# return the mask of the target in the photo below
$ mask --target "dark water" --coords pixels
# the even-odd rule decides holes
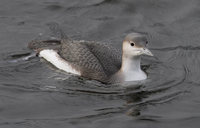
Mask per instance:
[[[200,71],[199,67],[200,63],[200,0],[91,0],[42,0],[38,1],[28,0],[1,0],[0,3],[0,128],[103,128],[101,127],[110,128],[199,128],[200,124]],[[137,83],[131,82],[120,85],[104,85],[98,82],[88,80],[67,74],[56,69],[44,61],[30,55],[31,51],[26,48],[28,44],[31,40],[43,38],[48,38],[56,35],[51,35],[47,27],[49,22],[55,22],[60,24],[67,35],[74,39],[94,40],[109,43],[120,50],[122,40],[126,34],[134,31],[147,33],[150,41],[149,47],[156,56],[153,58],[143,57],[143,64],[151,66],[147,71],[149,74],[149,79],[143,82]]]

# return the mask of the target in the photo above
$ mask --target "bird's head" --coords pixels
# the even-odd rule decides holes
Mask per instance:
[[[144,55],[153,56],[152,52],[146,47],[148,43],[148,41],[145,35],[144,34],[136,33],[132,33],[128,34],[125,38],[123,42],[123,53],[124,55],[132,57]]]

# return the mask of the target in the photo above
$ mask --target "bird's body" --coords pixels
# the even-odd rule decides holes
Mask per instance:
[[[33,48],[35,45],[34,43],[30,44],[29,47],[39,51],[39,56],[44,58],[58,68],[67,72],[82,76],[91,79],[97,80],[106,83],[113,83],[127,81],[143,80],[147,78],[147,75],[141,70],[140,63],[140,55],[143,53],[139,53],[143,50],[140,48],[147,44],[140,43],[134,46],[129,42],[129,37],[133,37],[138,40],[143,41],[147,39],[142,35],[138,35],[135,32],[134,34],[127,36],[124,41],[122,47],[122,53],[110,46],[100,43],[92,41],[79,41],[68,39],[64,39],[59,42],[54,43],[54,47],[46,45],[39,45],[39,42],[35,43],[39,46]],[[146,54],[153,55],[148,50]],[[131,50],[135,50],[137,52],[132,52]],[[44,46],[46,47],[39,47]],[[140,38],[137,37],[142,37]]]

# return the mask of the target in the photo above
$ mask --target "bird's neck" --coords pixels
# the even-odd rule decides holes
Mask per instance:
[[[140,60],[141,62],[141,57],[139,56],[129,56],[123,55],[122,58],[122,65],[120,70],[121,74],[122,76],[123,74],[124,81],[128,81],[143,80],[147,78],[146,72],[145,74],[141,69]]]
[[[124,55],[123,54],[122,60],[122,64],[121,69],[123,72],[127,72],[134,71],[136,72],[141,70],[141,68],[140,64],[141,58],[140,56],[132,57]]]

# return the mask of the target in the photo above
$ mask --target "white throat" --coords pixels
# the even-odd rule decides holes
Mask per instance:
[[[134,56],[136,57],[123,55],[122,62],[122,66],[120,70],[122,75],[123,75],[124,81],[132,81],[143,80],[147,78],[147,76],[145,72],[141,70],[141,64],[140,66],[141,57],[139,56]]]

